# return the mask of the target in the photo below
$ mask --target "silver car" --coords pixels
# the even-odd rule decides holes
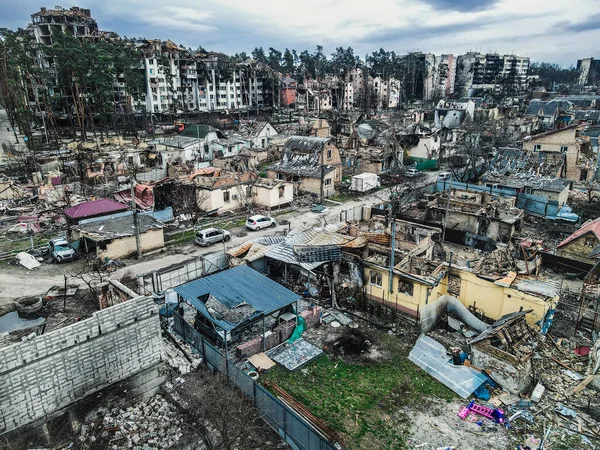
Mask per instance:
[[[63,238],[57,238],[49,241],[48,246],[49,251],[51,256],[54,261],[59,262],[73,261],[76,257],[76,252],[67,240]]]
[[[231,236],[229,231],[221,229],[212,228],[208,228],[198,231],[196,234],[195,243],[202,246],[208,246],[214,243],[224,241],[226,242],[230,240]]]

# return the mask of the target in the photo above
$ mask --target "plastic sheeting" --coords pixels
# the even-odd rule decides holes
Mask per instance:
[[[450,314],[478,332],[482,332],[488,328],[487,324],[476,317],[455,297],[447,295],[442,295],[436,300],[424,306],[420,310],[421,333],[426,333],[435,329],[438,322],[444,313]]]
[[[446,355],[446,350],[444,346],[428,336],[422,335],[417,341],[410,353],[408,359],[463,398],[467,398],[488,380],[486,375],[468,366],[452,364],[451,358]]]
[[[297,315],[298,323],[291,336],[288,341],[292,343],[301,338],[305,328],[305,321],[303,317],[299,315],[298,317]]]

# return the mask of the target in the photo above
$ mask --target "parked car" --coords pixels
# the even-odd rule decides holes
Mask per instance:
[[[443,181],[450,181],[450,180],[452,177],[452,173],[450,172],[441,172],[438,174],[437,181],[445,182]]]
[[[208,246],[214,243],[225,241],[226,242],[230,240],[231,236],[229,231],[221,229],[213,228],[208,228],[198,231],[196,234],[195,243],[202,246]]]
[[[422,172],[414,168],[410,168],[406,170],[405,175],[407,178],[411,178],[419,176]]]
[[[246,223],[247,228],[255,231],[269,227],[273,228],[277,225],[275,220],[271,217],[260,215],[256,215],[249,217]]]
[[[53,260],[57,262],[62,262],[71,261],[76,258],[76,253],[72,246],[66,239],[62,238],[56,238],[49,241],[48,246],[48,250]]]

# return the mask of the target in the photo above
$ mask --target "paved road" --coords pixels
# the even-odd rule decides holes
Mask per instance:
[[[69,263],[57,266],[53,264],[51,273],[33,270],[29,271],[20,267],[5,269],[0,274],[0,304],[10,302],[10,299],[23,296],[44,294],[52,285],[60,285],[64,283],[64,275],[69,273]],[[136,274],[145,273],[172,265],[193,257],[218,251],[222,248],[219,243],[209,247],[199,247],[192,244],[188,244],[177,248],[177,254],[156,255],[150,259],[136,262],[116,271],[111,277],[119,279],[126,271]],[[333,206],[323,215],[326,223],[337,223],[341,211],[363,204],[367,205],[384,201],[388,198],[386,191],[380,191],[359,200],[348,202]],[[277,221],[288,220],[292,229],[310,225],[317,226],[321,225],[321,215],[311,212],[306,207],[282,216]],[[280,225],[275,229],[268,229],[257,231],[238,229],[232,230],[232,238],[226,245],[227,249],[238,246],[250,238],[272,234],[277,230],[283,229],[284,225]],[[247,232],[245,236],[237,236],[243,231]]]

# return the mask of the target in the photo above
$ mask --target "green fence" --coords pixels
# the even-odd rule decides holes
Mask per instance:
[[[411,163],[416,163],[416,168],[421,171],[434,170],[438,167],[438,163],[437,160],[433,159],[417,158],[411,157],[410,159]]]

